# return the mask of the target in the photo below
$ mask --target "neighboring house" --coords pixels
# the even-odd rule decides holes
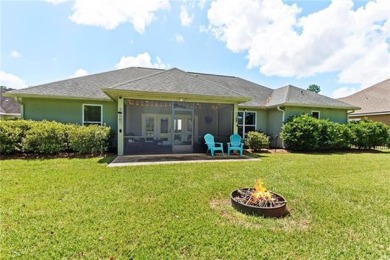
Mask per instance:
[[[6,92],[14,90],[9,88],[4,88],[3,85],[0,89],[0,119],[3,120],[8,119],[17,118],[21,116],[20,111],[20,104],[13,99],[13,98],[2,96]]]
[[[356,106],[361,107],[361,110],[349,114],[349,120],[360,120],[366,118],[375,121],[382,122],[390,126],[390,78],[386,80],[360,91],[347,97],[342,98],[338,99],[342,101]]]
[[[292,86],[288,86],[274,90],[237,77],[187,72],[175,68],[167,70],[134,67],[50,83],[11,92],[8,96],[17,97],[23,105],[23,118],[37,120],[51,120],[82,124],[107,124],[117,133],[118,154],[169,153],[200,152],[205,151],[203,136],[207,133],[213,134],[217,141],[226,143],[232,133],[244,134],[253,130],[258,130],[271,135],[275,146],[281,146],[280,132],[283,122],[291,116],[307,113],[320,118],[325,118],[341,123],[347,123],[347,112],[358,108],[343,102]]]

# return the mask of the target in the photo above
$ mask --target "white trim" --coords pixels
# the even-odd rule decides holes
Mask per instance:
[[[312,112],[311,110],[311,116],[314,117],[313,114],[314,113],[318,113],[318,118],[316,119],[321,119],[321,115],[320,111],[313,110]]]
[[[103,125],[103,105],[101,104],[82,104],[82,125],[85,125],[85,123],[95,124],[100,123],[98,124]],[[97,106],[101,108],[100,111],[101,115],[100,116],[100,122],[96,121],[84,121],[84,112],[85,106]]]
[[[379,112],[363,113],[356,113],[352,112],[349,116],[354,117],[359,117],[370,116],[385,115],[390,115],[390,111],[387,111],[383,112]]]

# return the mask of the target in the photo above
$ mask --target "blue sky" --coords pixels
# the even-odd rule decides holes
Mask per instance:
[[[277,88],[289,84],[304,88],[311,84],[319,84],[322,90],[321,94],[336,97],[350,94],[390,77],[390,6],[387,0],[365,1],[340,0],[328,1],[323,0],[303,1],[261,0],[168,1],[84,0],[67,1],[59,0],[37,1],[1,1],[1,51],[0,80],[2,85],[19,88],[131,66],[143,66],[165,68],[177,67],[181,70],[238,76],[272,88]]]

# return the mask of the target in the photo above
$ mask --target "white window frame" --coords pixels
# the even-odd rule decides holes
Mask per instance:
[[[321,114],[320,111],[311,111],[311,116],[314,117],[313,114],[314,113],[318,113],[318,118],[316,119],[320,119],[321,118]]]
[[[246,128],[245,119],[246,113],[254,113],[255,124],[253,125],[251,124],[247,126],[254,126],[256,131],[257,125],[257,112],[255,111],[238,111],[238,113],[243,113],[243,121],[241,126],[238,122],[237,123],[237,127],[242,126],[243,128],[243,132],[238,134],[242,134],[243,136],[244,139],[245,137],[245,132]]]
[[[102,125],[103,123],[103,105],[99,104],[82,104],[82,123],[83,125],[88,124],[97,124]],[[85,106],[91,106],[100,107],[101,112],[100,121],[101,122],[97,121],[84,121],[85,117],[84,117],[85,115],[84,114]]]

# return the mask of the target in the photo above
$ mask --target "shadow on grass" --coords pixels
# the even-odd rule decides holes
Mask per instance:
[[[109,154],[107,155],[106,155],[98,161],[98,163],[103,164],[110,164],[116,157],[116,155],[114,154]]]
[[[345,150],[325,151],[308,152],[300,151],[289,151],[289,153],[294,154],[298,154],[317,155],[339,155],[358,154],[364,154],[368,153],[373,154],[390,154],[390,149],[388,150],[367,149],[352,149],[350,150]]]

